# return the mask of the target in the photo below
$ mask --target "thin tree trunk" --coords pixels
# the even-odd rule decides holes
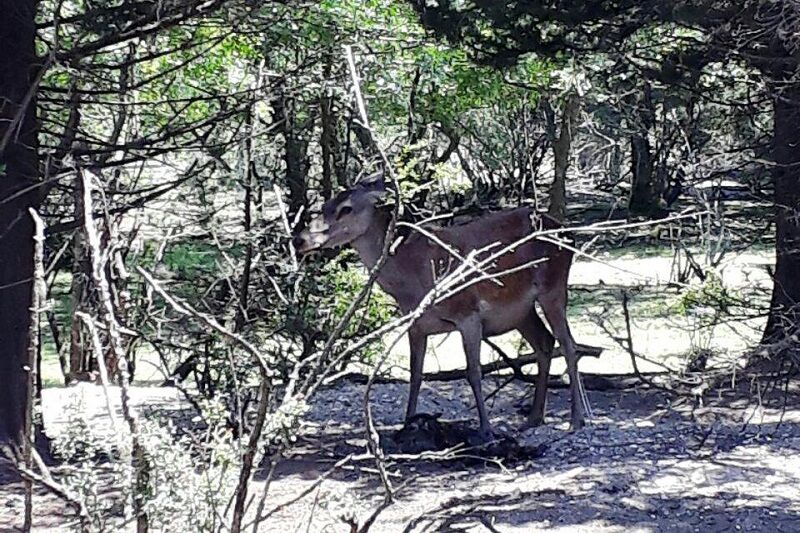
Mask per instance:
[[[102,316],[109,348],[108,353],[114,362],[118,362],[118,378],[122,411],[131,434],[132,465],[135,479],[134,484],[133,504],[137,527],[137,533],[147,533],[149,529],[149,516],[145,503],[150,496],[150,475],[151,463],[139,430],[140,426],[138,415],[131,405],[129,365],[121,341],[121,336],[106,272],[103,264],[101,240],[92,217],[92,183],[83,170],[77,172],[83,180],[84,197],[83,202],[84,214],[83,218],[88,251],[92,266],[92,279],[97,290],[98,304]],[[97,341],[95,357],[100,360],[103,348]],[[103,361],[98,361],[98,366],[107,364],[107,360],[102,356]],[[96,330],[93,338],[97,339]]]
[[[574,136],[580,103],[578,94],[573,90],[567,95],[564,105],[558,137],[553,140],[554,168],[554,180],[550,192],[550,204],[548,210],[548,214],[557,220],[562,221],[566,218],[566,180],[572,143]],[[550,110],[548,119],[551,138],[555,136],[555,127],[552,110]]]
[[[71,297],[71,316],[69,370],[67,377],[67,382],[88,380],[92,369],[91,356],[87,347],[90,343],[86,342],[83,327],[78,313],[86,310],[89,291],[88,285],[91,275],[91,270],[85,247],[85,236],[83,228],[77,228],[73,234],[72,251],[73,261],[70,293]],[[74,182],[74,214],[75,220],[83,221],[83,181],[77,173]]]
[[[661,194],[664,188],[664,184],[660,182],[661,174],[655,171],[652,150],[649,139],[649,134],[655,122],[655,111],[653,105],[650,84],[646,83],[638,99],[634,130],[631,136],[631,165],[632,177],[631,188],[628,206],[630,214],[651,217],[658,216],[663,210],[661,204]]]
[[[289,203],[288,208],[290,220],[302,209],[307,206],[306,158],[308,143],[300,137],[296,121],[295,100],[286,96],[282,87],[279,86],[273,105],[276,121],[282,122],[282,129],[284,140],[284,159],[287,183],[289,191]]]
[[[772,170],[776,208],[776,261],[770,314],[764,333],[764,341],[769,342],[779,340],[789,334],[795,333],[800,323],[800,131],[797,126],[800,122],[800,86],[795,80],[787,88],[775,89],[774,106],[774,130],[772,144],[772,155],[775,165]]]
[[[336,131],[336,117],[333,111],[333,95],[326,94],[320,98],[321,122],[321,134],[320,143],[321,147],[322,167],[321,190],[324,200],[328,200],[332,197],[333,187],[333,178],[335,166],[335,154],[334,150]]]
[[[320,139],[322,171],[320,187],[324,200],[328,200],[332,197],[335,185],[334,175],[337,179],[340,177],[337,163],[338,153],[337,139],[338,135],[338,122],[334,106],[335,102],[334,95],[328,87],[323,87],[323,92],[320,98],[320,114],[321,128]],[[331,78],[333,58],[327,54],[325,61],[323,75],[326,80]]]
[[[36,208],[40,202],[39,188],[34,187],[38,181],[39,169],[35,100],[32,93],[37,60],[34,47],[35,29],[35,0],[0,0],[0,124],[0,248],[0,384],[0,440],[20,444],[23,440],[26,401],[29,391],[28,375],[25,369],[28,356],[32,282],[34,271],[34,223],[28,211],[31,207]]]
[[[243,227],[246,240],[244,263],[239,293],[239,302],[235,318],[235,331],[241,331],[246,321],[249,298],[249,289],[251,278],[253,251],[252,234],[251,236],[252,223],[253,172],[252,149],[253,122],[252,109],[248,109],[246,120],[246,127],[247,137],[244,141],[243,146],[242,169],[243,186],[245,191],[243,221]]]
[[[607,175],[608,183],[617,184],[622,176],[623,154],[620,132],[622,127],[620,112],[613,107],[604,105],[598,107],[599,115],[601,118],[601,130],[606,137],[613,140],[614,144],[611,148],[608,158]]]
[[[25,404],[25,419],[24,433],[26,437],[23,442],[23,459],[26,470],[31,470],[33,459],[33,451],[32,447],[35,440],[34,404],[35,400],[33,392],[34,386],[39,376],[40,367],[38,363],[41,355],[40,348],[40,314],[46,300],[44,274],[44,227],[41,217],[31,208],[30,213],[35,222],[34,275],[30,316],[28,360],[28,394]],[[33,485],[31,480],[26,478],[24,482],[25,486],[25,507],[23,531],[31,531],[33,515]]]

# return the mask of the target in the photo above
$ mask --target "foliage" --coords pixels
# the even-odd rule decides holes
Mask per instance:
[[[297,313],[287,309],[287,320],[291,325],[292,330],[307,335],[311,333],[317,341],[324,341],[327,337],[325,331],[333,328],[343,317],[350,304],[364,285],[366,278],[363,271],[349,266],[347,260],[326,262],[317,268],[311,265],[303,281],[308,290],[307,299]],[[373,288],[371,296],[359,313],[347,326],[342,335],[347,339],[356,339],[376,329],[389,320],[393,314],[395,305],[383,291],[377,286]],[[359,355],[359,359],[369,364],[384,348],[381,339],[376,339]]]
[[[724,314],[741,301],[740,297],[733,293],[724,283],[722,278],[718,273],[708,270],[702,282],[691,286],[683,292],[679,300],[674,307],[675,312],[683,314],[709,309],[713,310],[715,314]]]

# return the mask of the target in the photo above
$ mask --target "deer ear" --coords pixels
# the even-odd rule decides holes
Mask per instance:
[[[382,193],[386,191],[386,185],[382,175],[378,174],[373,176],[362,182],[361,182],[360,186],[365,192],[369,192]]]
[[[377,203],[384,195],[386,191],[386,187],[385,182],[382,176],[378,176],[373,179],[362,182],[359,186],[361,190],[372,202]]]

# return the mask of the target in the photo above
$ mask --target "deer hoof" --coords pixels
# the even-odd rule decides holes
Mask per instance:
[[[573,419],[571,422],[570,427],[570,431],[578,431],[584,428],[586,424],[585,423],[585,419],[582,418],[578,419]]]
[[[526,429],[531,428],[537,427],[545,425],[545,421],[544,417],[528,417],[525,425]]]
[[[491,428],[481,428],[478,433],[478,437],[482,442],[480,443],[485,444],[490,443],[498,439],[497,437]]]

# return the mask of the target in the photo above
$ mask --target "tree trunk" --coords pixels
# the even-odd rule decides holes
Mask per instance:
[[[774,162],[772,172],[776,209],[776,260],[771,310],[764,334],[764,342],[774,342],[796,331],[800,322],[800,131],[800,83],[790,81],[786,89],[774,88],[774,128],[772,144],[772,155]]]
[[[659,211],[659,197],[654,186],[656,173],[654,172],[650,142],[646,135],[637,134],[631,135],[631,163],[632,179],[630,196],[628,205],[630,214],[637,215],[651,216]]]
[[[658,216],[663,210],[661,203],[661,194],[664,186],[660,182],[661,174],[655,171],[652,150],[649,140],[649,133],[655,122],[655,113],[652,100],[650,85],[646,83],[638,99],[636,121],[631,138],[631,161],[632,181],[628,207],[630,215],[640,215],[650,217]]]
[[[551,108],[548,114],[548,119],[550,135],[553,140],[554,168],[554,180],[550,192],[550,202],[548,214],[557,220],[562,221],[566,218],[566,179],[572,142],[577,124],[577,117],[580,105],[579,97],[573,89],[567,96],[562,114],[560,129],[557,139],[555,136],[555,126]]]
[[[39,189],[31,187],[38,181],[39,168],[36,119],[32,85],[36,74],[35,35],[35,0],[0,0],[0,68],[0,385],[0,440],[22,443],[28,388],[28,376],[24,368],[27,363],[34,266],[34,225],[28,209],[39,205]]]
[[[296,123],[295,100],[286,96],[283,87],[279,86],[277,90],[277,95],[273,102],[274,116],[275,122],[281,122],[284,141],[284,159],[287,183],[289,191],[289,204],[288,209],[291,222],[299,211],[307,206],[306,159],[308,143],[300,137],[298,124]]]

